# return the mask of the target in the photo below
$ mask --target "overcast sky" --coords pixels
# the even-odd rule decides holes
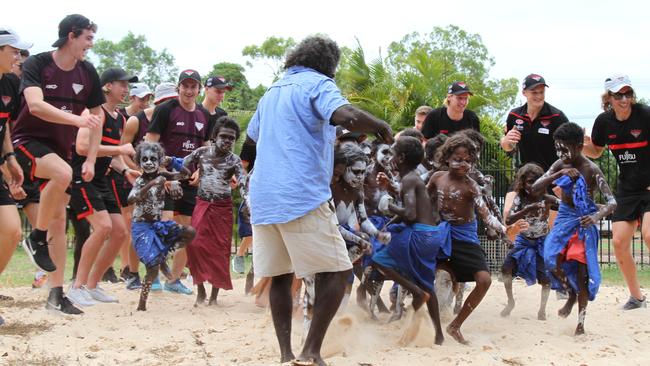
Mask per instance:
[[[156,49],[166,48],[175,58],[179,69],[194,68],[205,74],[217,62],[234,62],[245,66],[246,59],[240,54],[243,46],[261,43],[269,36],[292,37],[297,40],[314,33],[325,33],[340,44],[354,48],[358,37],[370,61],[391,43],[414,31],[425,33],[437,26],[456,25],[469,32],[480,34],[495,62],[490,74],[494,78],[515,77],[520,80],[529,73],[540,73],[551,87],[547,91],[547,101],[564,111],[570,119],[589,127],[600,110],[599,99],[605,77],[616,72],[629,74],[639,96],[650,98],[649,5],[642,1],[555,1],[462,1],[350,1],[332,0],[319,2],[282,0],[268,1],[174,1],[170,6],[168,2],[128,1],[3,1],[1,25],[15,29],[23,39],[34,42],[33,52],[47,51],[57,38],[58,23],[66,14],[81,13],[99,25],[97,37],[118,41],[129,31],[145,35],[150,46]],[[259,64],[245,72],[252,87],[260,83],[270,85],[271,73],[267,66]]]

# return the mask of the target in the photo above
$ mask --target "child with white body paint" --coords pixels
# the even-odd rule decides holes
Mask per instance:
[[[246,179],[241,160],[232,150],[240,134],[240,130],[236,121],[224,115],[218,119],[211,134],[212,145],[200,147],[183,159],[183,166],[187,168],[196,164],[199,174],[199,182],[197,198],[191,221],[197,233],[193,242],[187,247],[188,265],[194,283],[198,288],[195,306],[204,305],[206,298],[204,282],[208,282],[213,286],[208,305],[216,306],[219,289],[231,290],[233,288],[230,276],[230,258],[233,221],[233,207],[230,184],[231,177],[236,176],[242,198],[246,201],[247,193],[244,189]]]

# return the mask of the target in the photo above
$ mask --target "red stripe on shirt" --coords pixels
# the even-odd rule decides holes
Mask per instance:
[[[102,137],[101,141],[104,142],[110,143],[112,144],[119,145],[120,141],[109,137],[103,136]]]
[[[630,149],[646,147],[648,145],[648,141],[646,139],[646,141],[630,143],[614,144],[609,144],[610,151],[611,150]]]

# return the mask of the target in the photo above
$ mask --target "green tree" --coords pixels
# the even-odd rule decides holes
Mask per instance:
[[[280,37],[270,36],[260,45],[250,45],[243,48],[242,55],[250,57],[253,60],[262,61],[270,68],[274,78],[273,81],[277,80],[282,72],[285,56],[288,50],[296,44],[295,40],[290,37],[285,39]],[[252,63],[247,61],[247,66],[251,67]]]
[[[416,32],[406,35],[401,41],[391,43],[388,49],[387,56],[367,63],[360,43],[354,50],[344,53],[337,77],[337,81],[344,92],[352,102],[390,122],[394,129],[398,130],[411,125],[415,109],[421,105],[441,106],[445,98],[447,86],[452,82],[462,80],[469,84],[474,94],[468,107],[478,113],[484,123],[496,123],[514,103],[518,86],[515,78],[493,80],[489,78],[489,69],[494,63],[479,35],[468,33],[453,25],[443,28],[435,27],[431,33],[423,35]]]
[[[250,110],[254,109],[257,103],[256,95],[252,91],[244,74],[244,67],[235,63],[222,62],[213,65],[212,71],[207,75],[212,76],[223,76],[229,83],[233,85],[233,91],[226,93],[222,107],[227,110]]]
[[[162,82],[174,82],[178,73],[178,69],[175,65],[175,59],[167,50],[157,51],[147,45],[147,41],[144,35],[135,35],[131,32],[127,32],[129,33],[117,43],[104,39],[100,39],[96,40],[92,52],[98,59],[97,69],[100,74],[105,70],[112,67],[119,67],[131,73],[138,75],[140,81],[146,83],[152,88]]]

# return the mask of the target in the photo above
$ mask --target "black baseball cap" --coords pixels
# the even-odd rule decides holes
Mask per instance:
[[[129,83],[133,83],[138,81],[138,77],[127,74],[123,69],[117,68],[109,68],[102,73],[100,79],[100,85],[104,85],[110,82],[117,81],[128,81]]]
[[[219,89],[225,89],[229,91],[233,89],[233,86],[229,83],[226,80],[223,76],[213,76],[211,77],[210,77],[206,80],[205,87],[213,87]]]
[[[536,74],[531,74],[527,76],[526,76],[522,85],[523,90],[525,90],[533,88],[539,85],[543,85],[547,88],[549,86],[545,83],[545,79],[540,75]]]
[[[77,14],[72,14],[65,17],[59,24],[59,28],[58,33],[59,39],[51,45],[53,47],[58,48],[62,46],[66,43],[68,36],[69,32],[74,32],[80,30],[87,29],[96,30],[96,25],[83,15]]]
[[[458,95],[465,94],[473,95],[466,83],[462,81],[458,81],[449,85],[448,90],[448,94]]]
[[[178,81],[178,85],[180,85],[183,81],[187,79],[191,79],[197,81],[199,84],[199,86],[202,85],[200,74],[195,70],[191,69],[187,69],[182,71],[181,70]]]

